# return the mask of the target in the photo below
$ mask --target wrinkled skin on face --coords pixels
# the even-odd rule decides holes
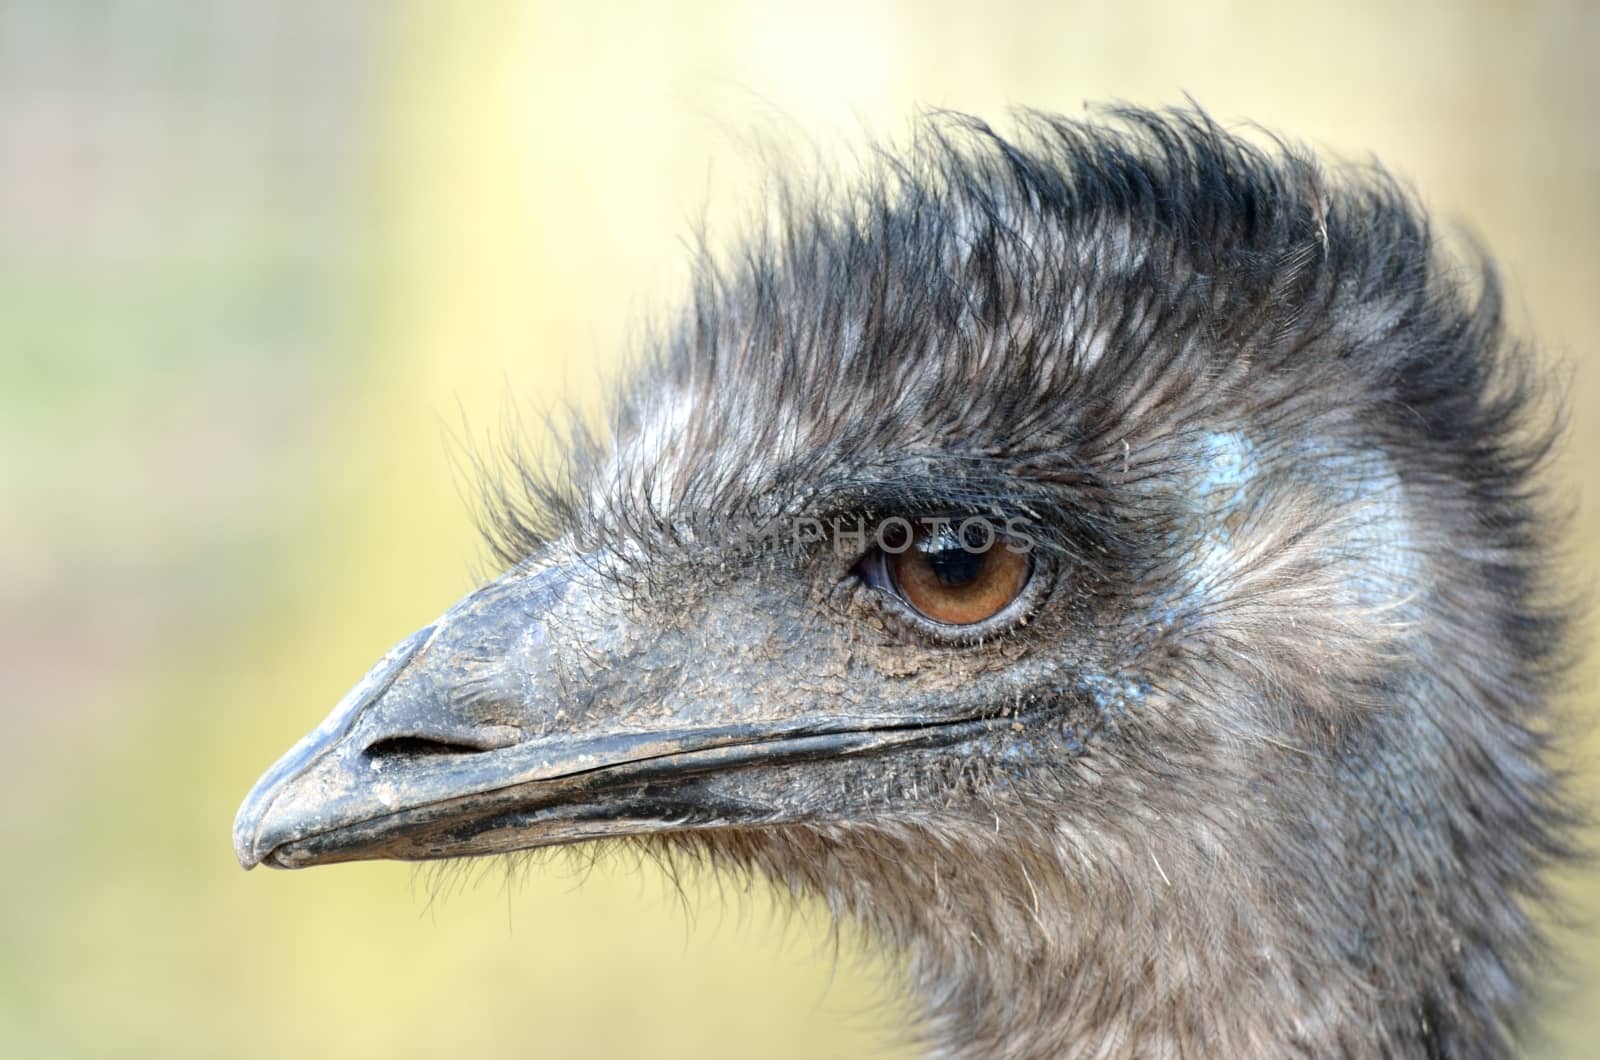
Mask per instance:
[[[936,126],[903,165],[819,211],[799,209],[728,270],[704,265],[690,310],[619,394],[609,440],[573,442],[563,476],[492,489],[504,573],[400,645],[249,794],[234,828],[240,862],[291,867],[362,858],[432,859],[627,836],[816,893],[899,949],[927,1006],[929,1046],[943,1055],[1504,1055],[1541,948],[1524,908],[1546,863],[1562,855],[1565,812],[1543,754],[1563,621],[1546,599],[1543,526],[1530,476],[1542,447],[1520,357],[1502,338],[1492,276],[1473,290],[1446,268],[1414,206],[1380,173],[1325,173],[1297,155],[1268,156],[1194,115],[1126,113],[1118,130],[1034,117],[1020,146],[973,125]],[[979,520],[1028,555],[1014,599],[966,626],[932,621],[884,574],[882,526],[893,520]]]

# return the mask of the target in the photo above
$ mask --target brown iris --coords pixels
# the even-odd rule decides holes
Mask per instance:
[[[1028,554],[985,521],[972,521],[957,525],[945,525],[916,532],[907,548],[886,554],[887,567],[896,588],[904,600],[930,620],[949,625],[972,625],[996,615],[1021,594],[1032,568]]]

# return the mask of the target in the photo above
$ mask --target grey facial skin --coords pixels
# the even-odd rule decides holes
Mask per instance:
[[[1381,171],[1321,167],[1293,149],[1252,147],[1196,112],[1119,111],[1097,126],[1030,113],[1014,141],[960,116],[930,119],[919,141],[853,190],[777,188],[782,218],[725,267],[701,261],[690,305],[617,390],[607,439],[571,438],[558,476],[523,466],[485,488],[503,574],[396,647],[247,797],[233,829],[239,862],[287,868],[365,858],[435,859],[616,838],[816,895],[900,955],[926,1015],[918,1035],[936,1057],[1509,1056],[1549,960],[1533,915],[1574,824],[1551,760],[1559,735],[1547,706],[1561,679],[1569,611],[1552,588],[1553,535],[1536,473],[1553,440],[1532,354],[1504,336],[1494,272],[1450,259],[1411,198]],[[892,519],[981,519],[1028,547],[1023,588],[986,618],[956,626],[919,612],[876,543],[840,529]]]

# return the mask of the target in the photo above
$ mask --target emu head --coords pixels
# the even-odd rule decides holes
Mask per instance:
[[[509,570],[396,647],[249,795],[235,825],[240,862],[292,867],[363,858],[442,859],[620,836],[766,874],[860,919],[905,954],[937,1048],[976,1055],[1283,1055],[1500,1055],[1517,1021],[1540,946],[1523,907],[1561,847],[1559,795],[1541,754],[1561,618],[1544,600],[1544,531],[1530,477],[1543,443],[1521,373],[1529,361],[1503,338],[1493,275],[1445,260],[1413,202],[1379,171],[1324,171],[1299,153],[1252,147],[1194,113],[1123,112],[1107,127],[1030,115],[1018,143],[959,118],[931,122],[920,144],[853,193],[784,197],[783,218],[730,265],[701,264],[691,305],[619,394],[606,440],[575,439],[557,477],[524,472],[497,492],[496,545]]]

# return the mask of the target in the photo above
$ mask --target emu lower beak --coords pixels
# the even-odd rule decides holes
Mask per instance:
[[[438,621],[394,647],[320,725],[267,772],[247,796],[234,823],[234,846],[240,864],[294,868],[329,862],[381,858],[416,860],[502,852],[601,837],[800,819],[805,809],[774,770],[803,770],[810,762],[955,740],[989,723],[969,720],[828,715],[809,709],[774,718],[759,694],[716,679],[715,660],[694,659],[709,672],[697,704],[671,706],[649,700],[662,669],[683,666],[683,644],[636,642],[616,619],[601,620],[566,570],[554,568],[535,575],[510,577],[468,597]],[[574,684],[570,671],[571,647],[550,644],[549,628],[580,637],[589,678]]]

